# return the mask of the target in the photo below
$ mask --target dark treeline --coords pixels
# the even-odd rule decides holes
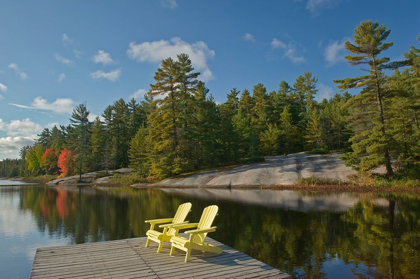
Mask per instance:
[[[392,175],[391,161],[398,161],[403,169],[418,165],[420,158],[420,134],[418,119],[420,111],[420,51],[412,46],[405,55],[406,61],[394,62],[380,55],[393,44],[385,41],[390,31],[376,22],[365,21],[355,29],[354,44],[346,42],[345,48],[356,56],[347,56],[350,65],[365,65],[363,76],[335,81],[343,92],[319,103],[315,99],[317,92],[317,80],[309,71],[298,77],[292,85],[282,80],[277,90],[270,91],[261,83],[241,92],[234,87],[223,104],[216,103],[204,82],[198,80],[200,74],[195,71],[187,54],[179,54],[176,60],[170,58],[164,59],[154,75],[155,82],[140,103],[133,99],[128,102],[121,99],[108,106],[99,118],[92,122],[88,121],[89,112],[85,104],[81,104],[74,110],[70,120],[71,125],[44,129],[34,146],[21,148],[21,160],[3,160],[0,176],[23,176],[45,174],[59,174],[63,176],[90,171],[128,167],[136,168],[141,176],[156,179],[218,166],[260,161],[266,156],[313,150],[327,152],[334,150],[345,151],[345,162],[364,172],[381,165],[387,166],[388,175]],[[345,89],[360,88],[360,93],[352,97]]]

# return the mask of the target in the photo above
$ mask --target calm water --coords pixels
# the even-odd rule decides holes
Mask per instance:
[[[211,204],[219,204],[219,214],[216,219],[217,231],[209,236],[234,248],[291,274],[296,278],[417,278],[420,273],[420,197],[407,195],[341,194],[301,194],[290,191],[218,190],[154,190],[112,189],[102,190],[90,188],[64,187],[53,188],[42,185],[22,186],[0,186],[0,278],[26,278],[29,274],[36,248],[41,247],[120,239],[143,236],[148,228],[144,219],[172,217],[179,204],[188,201],[193,202],[193,210],[187,218],[191,221],[198,221],[204,207]]]

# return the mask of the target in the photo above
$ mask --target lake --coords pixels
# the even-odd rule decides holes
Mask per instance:
[[[155,190],[123,188],[112,188],[100,189],[88,187],[65,186],[53,187],[42,185],[26,185],[22,186],[0,186],[0,270],[2,278],[28,278],[36,248],[41,247],[121,239],[144,236],[149,226],[143,222],[148,219],[171,217],[182,202],[191,201],[194,207],[187,219],[197,223],[204,207],[213,204],[219,205],[219,214],[214,221],[217,231],[208,236],[299,278],[418,278],[420,271],[420,196],[407,194],[382,194],[312,193],[306,194],[290,191],[198,189],[171,189]]]

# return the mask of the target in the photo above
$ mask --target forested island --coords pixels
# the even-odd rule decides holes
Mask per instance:
[[[241,92],[235,88],[230,91],[224,103],[215,102],[205,83],[199,80],[200,73],[195,72],[188,54],[179,54],[176,59],[168,58],[162,61],[154,76],[155,81],[143,101],[119,99],[104,109],[102,115],[90,123],[88,105],[84,103],[77,106],[72,113],[69,124],[46,128],[38,136],[35,145],[23,147],[20,152],[21,159],[7,159],[0,162],[0,177],[29,177],[45,175],[64,177],[80,173],[129,167],[135,169],[135,182],[157,181],[181,174],[220,167],[263,161],[265,156],[289,154],[304,151],[324,154],[337,151],[343,153],[341,159],[363,174],[384,164],[387,175],[375,177],[380,180],[409,186],[418,184],[420,175],[420,130],[419,125],[420,103],[420,50],[414,46],[408,47],[403,61],[392,61],[383,54],[394,43],[386,41],[391,31],[377,22],[364,21],[354,30],[353,42],[347,41],[344,46],[350,53],[345,57],[350,65],[360,67],[360,76],[334,80],[340,90],[333,98],[319,102],[314,99],[317,93],[317,78],[310,72],[303,73],[292,84],[282,80],[277,90],[268,89],[261,83]],[[356,95],[348,94],[347,89],[360,90]]]

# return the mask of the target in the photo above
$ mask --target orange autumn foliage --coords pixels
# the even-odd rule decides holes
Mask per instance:
[[[60,153],[57,164],[60,173],[61,173],[59,177],[65,177],[73,172],[75,167],[75,158],[78,156],[74,154],[74,151],[66,149],[62,149]]]

